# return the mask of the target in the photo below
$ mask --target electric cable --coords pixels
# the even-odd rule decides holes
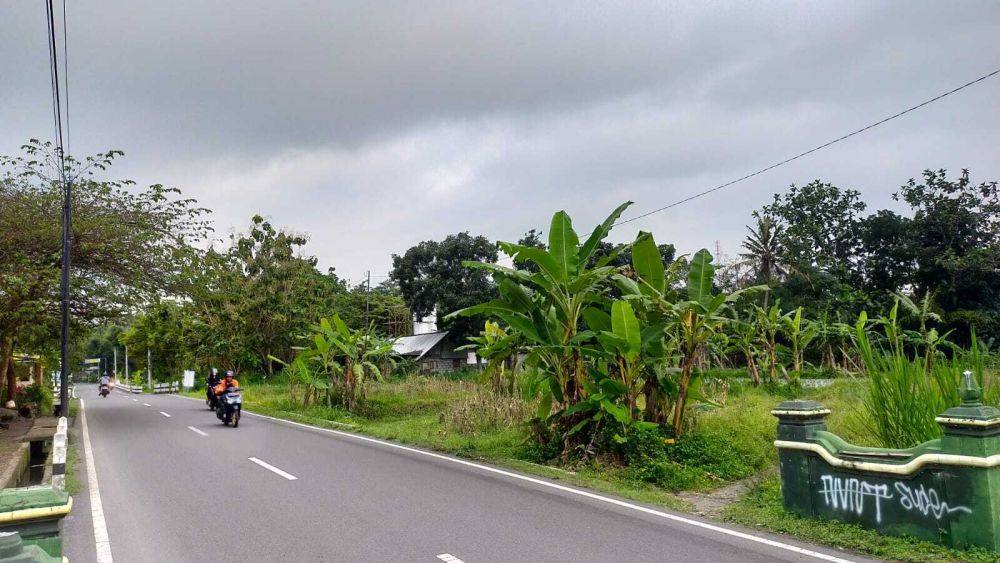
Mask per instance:
[[[916,105],[910,107],[890,116],[798,154],[736,179],[684,198],[670,204],[630,218],[620,220],[615,223],[616,226],[638,220],[683,204],[720,190],[784,165],[881,125],[935,102],[994,76],[1000,73],[1000,68]]]

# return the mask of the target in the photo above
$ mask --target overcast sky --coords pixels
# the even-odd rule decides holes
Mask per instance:
[[[377,283],[390,267],[391,257],[418,242],[465,230],[500,240],[515,240],[531,227],[545,229],[554,210],[566,209],[583,232],[625,199],[636,202],[629,216],[670,203],[770,164],[903,109],[1000,67],[1000,2],[603,2],[400,2],[120,0],[80,3],[68,2],[71,150],[78,155],[116,147],[127,154],[113,175],[174,186],[213,210],[218,236],[244,229],[255,212],[311,238],[306,250],[354,281],[370,268]],[[617,229],[612,238],[629,241],[640,228],[688,253],[719,241],[724,252],[735,255],[751,212],[790,184],[818,179],[860,190],[872,208],[892,206],[891,192],[926,168],[971,169],[975,180],[1000,180],[1000,75],[859,137],[717,193]],[[44,1],[6,0],[0,3],[0,154],[13,154],[28,138],[52,138]]]

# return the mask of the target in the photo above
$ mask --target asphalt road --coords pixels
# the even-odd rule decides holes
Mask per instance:
[[[829,556],[855,561],[862,560],[833,550],[727,526],[726,531],[698,526],[692,517],[585,492],[584,496],[556,482],[522,476],[439,455],[393,446],[368,439],[303,427],[245,414],[238,429],[223,426],[202,402],[173,396],[127,395],[118,391],[101,400],[93,387],[81,386],[93,455],[112,555],[117,562],[254,561],[534,561],[636,561],[731,562],[820,561]],[[72,563],[97,560],[88,491],[77,493],[72,517],[66,523],[67,553]],[[776,542],[763,543],[738,534]]]

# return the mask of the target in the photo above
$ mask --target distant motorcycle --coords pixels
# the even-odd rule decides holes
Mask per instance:
[[[219,407],[216,411],[217,417],[226,425],[232,423],[233,429],[238,427],[241,414],[242,402],[242,394],[241,389],[229,386],[219,397]]]
[[[99,393],[102,398],[103,398],[107,397],[110,393],[111,388],[109,384],[103,384],[100,386]]]

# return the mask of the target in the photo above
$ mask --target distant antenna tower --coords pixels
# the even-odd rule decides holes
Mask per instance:
[[[715,260],[716,264],[720,264],[722,260],[722,254],[720,241],[716,239],[715,244]]]

